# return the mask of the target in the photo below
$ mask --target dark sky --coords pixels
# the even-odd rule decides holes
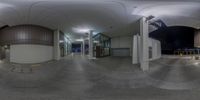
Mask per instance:
[[[161,44],[162,50],[168,50],[181,49],[190,48],[194,48],[194,35],[195,29],[190,27],[180,26],[173,26],[171,27],[161,28],[155,31],[151,32],[149,36],[156,39],[161,41]]]

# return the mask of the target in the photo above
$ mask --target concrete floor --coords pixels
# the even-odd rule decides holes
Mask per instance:
[[[150,62],[150,70],[146,72],[141,71],[137,65],[131,65],[131,58],[121,57],[111,57],[103,58],[95,60],[88,60],[78,55],[73,56],[75,57],[70,56],[65,58],[60,61],[52,61],[47,63],[31,65],[24,65],[14,64],[0,63],[0,100],[199,100],[200,96],[200,65],[194,65],[192,61],[186,59],[170,58],[162,58],[158,60]]]

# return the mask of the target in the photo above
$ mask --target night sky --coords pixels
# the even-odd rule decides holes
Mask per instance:
[[[162,51],[170,50],[172,51],[178,49],[194,48],[194,35],[195,29],[190,27],[180,26],[171,26],[173,27],[159,28],[158,30],[151,32],[149,36],[152,38],[154,38],[160,41],[161,41],[161,45]]]

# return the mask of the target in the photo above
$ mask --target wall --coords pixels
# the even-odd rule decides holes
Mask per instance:
[[[120,49],[124,50],[125,48],[130,50],[125,50],[130,52],[129,53],[130,57],[132,54],[132,36],[118,36],[120,37],[115,37],[111,38],[111,46],[112,50],[116,49]],[[125,51],[121,51],[124,52],[126,55],[126,52]],[[122,53],[121,55],[123,55]]]
[[[155,60],[160,58],[161,56],[161,43],[157,40],[150,38],[149,39],[149,47],[152,47],[152,58],[149,60]]]
[[[160,41],[150,38],[148,40],[148,44],[150,48],[151,46],[152,50],[152,58],[149,58],[149,60],[155,60],[160,58],[161,56],[161,45]],[[140,45],[140,36],[136,36],[136,34],[133,38],[133,50],[132,59],[132,63],[135,64],[139,62],[139,58],[138,55],[139,53],[138,48]]]
[[[39,63],[48,61],[53,59],[53,48],[52,46],[38,45],[28,44],[30,45],[23,44],[19,44],[21,45],[11,45],[10,48],[10,62],[19,63]]]
[[[18,25],[16,26],[8,27],[1,30],[0,31],[0,45],[4,45],[17,44],[36,44],[49,45],[53,45],[53,32],[52,30],[41,26],[33,25]]]

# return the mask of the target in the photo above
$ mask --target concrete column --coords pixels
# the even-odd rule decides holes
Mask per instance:
[[[159,40],[158,43],[157,50],[159,59],[162,55],[161,52],[162,54],[161,49],[161,42]]]
[[[88,36],[89,40],[89,59],[92,59],[93,57],[93,37],[92,39],[93,35],[93,33],[92,29],[89,33],[89,38]]]
[[[53,49],[54,60],[60,60],[60,51],[59,38],[59,30],[55,30],[57,31],[54,31],[54,51]]]
[[[83,45],[82,52],[83,57],[85,54],[85,40],[84,38],[82,44]]]
[[[158,57],[157,53],[158,54],[157,48],[158,46],[157,45],[157,41],[156,40],[152,40],[152,59],[157,59]]]
[[[140,20],[140,43],[141,41],[139,50],[140,52],[139,51],[140,62],[140,66],[143,71],[147,71],[149,68],[149,53],[148,38],[149,38],[148,35],[148,22],[145,17],[142,17]]]
[[[139,43],[139,36],[138,35],[134,35],[133,38],[133,42],[132,55],[132,64],[138,64],[139,62],[139,56],[138,51],[139,53],[138,49],[140,44]]]
[[[81,42],[80,46],[81,44],[81,49],[80,47],[81,51],[81,56],[83,52],[83,44]]]

